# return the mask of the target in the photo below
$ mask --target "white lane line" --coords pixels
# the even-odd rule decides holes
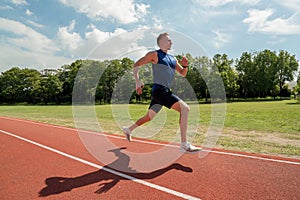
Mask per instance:
[[[6,131],[0,130],[2,133],[16,138],[21,140],[32,144],[42,148],[53,152],[66,157],[77,161],[90,166],[106,171],[110,173],[118,176],[135,182],[146,186],[151,188],[165,192],[170,194],[184,199],[195,200],[202,200],[200,199],[180,192],[161,186],[148,182],[141,180],[136,178],[111,169],[105,167],[85,160],[69,154],[63,152],[53,148],[44,145],[33,141],[14,134]]]
[[[205,150],[205,149],[201,151],[212,153],[230,156],[234,156],[238,157],[245,158],[260,160],[272,162],[273,162],[296,165],[300,165],[300,160],[299,162],[286,160],[282,159],[268,158],[243,154],[234,153],[226,152],[211,150]],[[25,120],[21,119],[2,117],[0,117],[0,118],[13,121],[18,121],[26,123],[34,124],[49,127],[73,131],[77,132],[78,131],[86,133],[100,135],[98,134],[104,135],[111,138],[115,138],[125,140],[125,137],[113,135],[103,133],[91,132],[93,131],[80,130],[73,128],[71,128],[60,126],[49,124],[32,121]],[[180,146],[170,144],[166,144],[155,142],[147,141],[139,139],[134,139],[134,142],[157,145],[162,146],[166,146],[178,148]]]

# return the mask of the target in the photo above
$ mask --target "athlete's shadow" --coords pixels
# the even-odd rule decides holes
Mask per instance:
[[[180,170],[186,172],[192,172],[193,170],[189,167],[182,166],[181,164],[176,163],[164,168],[148,173],[140,173],[136,171],[129,168],[129,163],[130,159],[128,155],[127,155],[120,151],[127,148],[118,148],[108,151],[114,153],[118,158],[117,160],[107,165],[102,169],[80,176],[72,178],[73,177],[51,177],[46,179],[45,182],[47,186],[40,191],[39,194],[40,197],[52,195],[70,191],[73,189],[82,187],[99,182],[100,188],[94,192],[99,194],[104,193],[108,191],[112,188],[121,180],[128,180],[128,179],[115,175],[104,169],[118,171],[114,169],[125,169],[126,172],[119,171],[120,173],[128,175],[135,178],[144,180],[147,179],[152,179],[161,175],[171,170]]]

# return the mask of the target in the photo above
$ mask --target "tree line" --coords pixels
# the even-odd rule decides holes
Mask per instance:
[[[46,69],[39,71],[34,69],[14,67],[0,74],[0,103],[58,104],[71,104],[75,84],[77,86],[76,91],[80,91],[81,98],[85,99],[94,100],[98,103],[111,103],[115,96],[126,101],[134,102],[150,100],[151,95],[152,70],[150,65],[140,68],[140,76],[146,84],[144,88],[141,96],[137,95],[134,90],[135,84],[132,72],[132,66],[134,61],[128,58],[99,61],[95,60],[77,60],[71,64],[63,66],[57,69]],[[267,50],[256,52],[244,52],[239,59],[231,59],[225,54],[217,54],[210,58],[206,56],[193,57],[191,54],[185,54],[189,61],[189,71],[186,78],[176,76],[174,83],[176,89],[176,93],[184,99],[189,98],[185,86],[187,80],[190,85],[197,99],[200,100],[209,101],[211,92],[220,84],[215,77],[221,77],[223,82],[227,99],[244,98],[286,97],[292,94],[297,95],[300,91],[300,73],[297,74],[299,65],[295,55],[292,55],[286,51],[282,50],[278,52]],[[292,81],[297,76],[298,84],[292,91],[287,86],[286,81]]]

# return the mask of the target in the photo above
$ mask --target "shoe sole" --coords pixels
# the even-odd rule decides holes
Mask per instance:
[[[181,153],[188,154],[196,154],[200,152],[201,151],[203,150],[201,149],[194,151],[188,151],[181,149],[181,151],[180,149]]]
[[[132,140],[130,133],[126,133],[128,132],[124,130],[126,129],[123,129],[123,132],[126,138],[130,143]]]
[[[132,141],[131,135],[130,134],[126,134],[125,132],[126,139],[130,142]]]

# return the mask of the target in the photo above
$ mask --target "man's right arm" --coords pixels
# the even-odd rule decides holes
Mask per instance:
[[[139,78],[138,69],[139,67],[147,64],[151,62],[152,63],[157,63],[157,53],[154,51],[150,52],[148,52],[145,56],[139,59],[133,66],[134,77],[136,81],[136,90],[138,94],[142,94],[142,89],[144,85],[141,82]]]

